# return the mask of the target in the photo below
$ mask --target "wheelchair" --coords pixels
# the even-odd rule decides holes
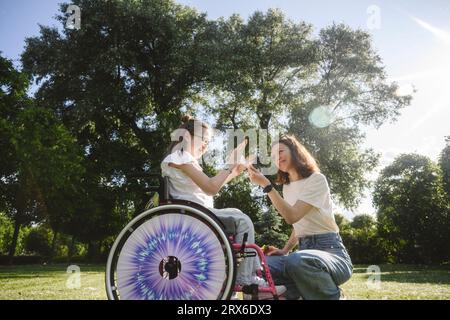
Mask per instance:
[[[194,202],[170,199],[168,189],[168,179],[158,175],[148,174],[141,178],[158,180],[159,186],[149,186],[146,191],[152,191],[159,198],[155,207],[147,210],[137,216],[124,227],[116,239],[110,251],[107,262],[105,277],[107,297],[111,300],[228,300],[234,292],[243,292],[251,295],[256,301],[260,292],[270,293],[274,300],[278,300],[276,289],[263,252],[259,246],[246,243],[246,234],[242,243],[234,243],[235,227],[234,220],[219,219],[208,209]],[[258,275],[264,278],[268,285],[263,287],[255,285],[241,287],[235,284],[237,268],[242,260],[255,254],[259,257],[262,267]]]

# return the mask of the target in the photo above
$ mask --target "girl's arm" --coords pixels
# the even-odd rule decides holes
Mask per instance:
[[[224,185],[231,180],[237,176],[242,172],[242,168],[236,164],[232,169],[226,170],[221,170],[218,174],[213,177],[209,177],[201,170],[190,163],[178,165],[170,162],[169,166],[174,167],[180,170],[185,174],[207,194],[209,195],[213,195],[217,194]]]
[[[244,140],[231,152],[226,162],[234,164],[230,169],[220,171],[216,176],[210,178],[199,168],[190,163],[182,164],[180,165],[172,163],[169,163],[169,166],[174,167],[180,170],[184,173],[200,187],[205,193],[209,195],[213,195],[217,194],[224,185],[233,179],[241,174],[246,167],[241,164],[236,164],[240,158],[244,151],[248,140]]]
[[[312,207],[313,206],[303,201],[299,200],[292,206],[285,200],[282,197],[274,187],[268,194],[274,206],[288,224],[293,224],[297,222],[305,216],[309,212]],[[253,183],[257,184],[262,187],[265,187],[271,183],[267,178],[251,165],[250,165],[248,170],[250,179]]]

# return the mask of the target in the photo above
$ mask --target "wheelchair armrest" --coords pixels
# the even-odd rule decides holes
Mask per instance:
[[[235,235],[237,231],[236,230],[235,220],[231,217],[220,217],[219,220],[221,221],[225,228],[226,233],[229,235]]]

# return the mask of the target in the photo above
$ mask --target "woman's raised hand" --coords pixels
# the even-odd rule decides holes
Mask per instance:
[[[249,177],[251,182],[262,187],[265,187],[271,183],[269,179],[268,179],[251,164],[249,164],[248,167],[248,171]]]

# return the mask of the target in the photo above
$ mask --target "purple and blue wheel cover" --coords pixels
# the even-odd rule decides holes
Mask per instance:
[[[192,216],[174,213],[156,216],[144,223],[134,230],[126,241],[120,253],[117,265],[117,285],[120,298],[126,300],[211,300],[220,298],[226,276],[226,265],[225,254],[216,233],[204,222]],[[172,259],[178,261],[170,266],[175,270],[170,278],[165,270],[168,259]]]

